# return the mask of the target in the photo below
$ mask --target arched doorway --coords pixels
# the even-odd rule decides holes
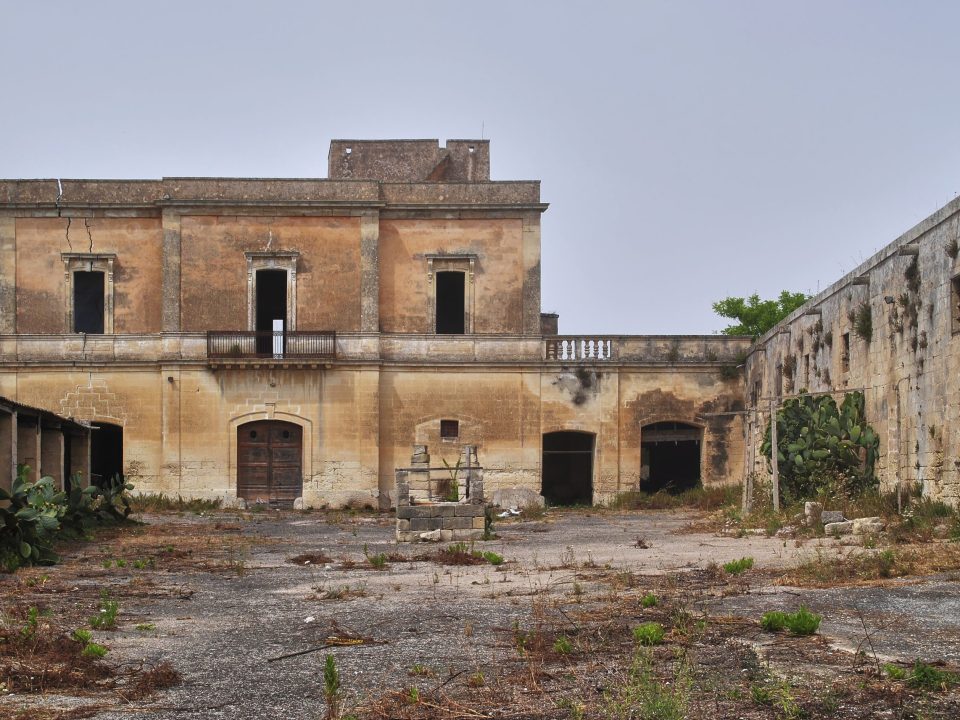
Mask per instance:
[[[103,422],[92,422],[90,453],[90,483],[101,488],[118,476],[123,476],[123,428],[119,425]]]
[[[302,496],[302,427],[292,423],[272,420],[263,420],[240,425],[237,430],[237,496],[251,503],[267,503],[283,506],[290,506],[296,498]]]
[[[701,448],[703,432],[701,427],[681,422],[657,422],[641,427],[641,478],[640,489],[649,492],[664,490],[671,492],[679,492],[695,487],[700,483],[701,473]]]
[[[542,477],[542,486],[541,493],[548,505],[592,505],[593,493],[592,485],[593,475],[593,463],[594,437],[591,433],[568,431],[562,431],[543,434]]]

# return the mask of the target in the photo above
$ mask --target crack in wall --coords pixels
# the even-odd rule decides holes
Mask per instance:
[[[89,245],[88,252],[91,253],[93,252],[93,240],[90,226],[87,218],[84,218],[84,225],[89,241]]]
[[[58,187],[58,194],[56,198],[55,203],[57,210],[57,218],[62,217],[62,210],[61,203],[63,196],[63,190],[61,181],[58,177],[57,181]],[[70,227],[72,222],[72,218],[68,216],[65,232],[66,240],[69,249],[72,253],[72,244],[69,235]]]

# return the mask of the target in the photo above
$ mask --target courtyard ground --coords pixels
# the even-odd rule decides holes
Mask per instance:
[[[960,718],[960,693],[952,673],[960,667],[960,574],[951,571],[891,578],[894,563],[882,548],[854,547],[835,538],[726,537],[704,526],[703,516],[689,511],[549,511],[536,518],[498,522],[495,539],[447,553],[448,545],[396,545],[390,515],[344,513],[212,512],[137,516],[142,524],[101,532],[94,540],[64,549],[64,562],[0,577],[5,643],[0,643],[0,660],[7,680],[0,690],[0,715],[13,718],[325,718],[324,660],[331,654],[339,675],[339,716],[360,718]],[[767,610],[795,611],[803,604],[824,619],[813,636],[765,632],[758,621]],[[933,540],[920,546],[897,546],[898,557],[955,558],[958,544]],[[105,646],[109,651],[101,660],[67,651],[88,641]],[[116,629],[90,629],[90,617],[110,615],[116,602]],[[733,574],[723,564],[740,558],[753,558],[753,568]],[[662,642],[633,629],[644,623],[660,624]],[[866,564],[890,560],[880,578],[862,571]],[[916,564],[918,573],[949,567],[951,562]],[[68,640],[74,629],[90,629],[91,640]]]

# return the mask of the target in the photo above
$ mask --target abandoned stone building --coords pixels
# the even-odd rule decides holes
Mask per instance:
[[[757,449],[773,403],[796,392],[864,388],[870,420],[881,433],[880,474],[884,487],[920,480],[928,494],[957,502],[960,423],[960,282],[956,255],[960,202],[948,205],[811,301],[752,346],[748,338],[721,336],[559,336],[557,317],[540,311],[540,215],[546,210],[536,181],[491,181],[487,140],[335,141],[330,144],[327,179],[0,180],[0,395],[93,428],[89,442],[75,448],[60,440],[39,453],[36,439],[0,419],[4,458],[66,483],[74,476],[96,480],[123,472],[141,492],[313,506],[393,503],[395,469],[409,466],[414,448],[434,466],[454,466],[466,446],[476,446],[487,497],[595,504],[627,490],[741,482],[752,471],[767,472]]]
[[[455,464],[464,445],[476,446],[488,495],[541,496],[555,503],[592,503],[630,489],[741,481],[746,461],[742,364],[750,340],[723,336],[558,336],[556,316],[540,314],[541,214],[546,210],[536,181],[491,181],[488,141],[358,141],[332,141],[326,179],[0,180],[0,395],[93,426],[89,453],[50,451],[31,469],[65,482],[84,469],[95,480],[122,471],[141,492],[313,506],[392,502],[395,469],[409,465],[414,446],[425,444],[433,465]],[[14,437],[12,463],[31,457]]]

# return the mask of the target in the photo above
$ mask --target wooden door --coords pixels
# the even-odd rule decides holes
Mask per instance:
[[[238,459],[237,488],[238,496],[250,502],[259,502],[291,506],[295,498],[302,496],[302,430],[300,426],[282,421],[259,421],[242,425],[238,429]]]

